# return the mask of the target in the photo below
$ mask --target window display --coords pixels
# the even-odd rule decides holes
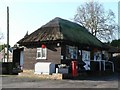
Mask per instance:
[[[82,50],[82,59],[85,64],[84,67],[86,70],[90,70],[90,51],[88,51]]]

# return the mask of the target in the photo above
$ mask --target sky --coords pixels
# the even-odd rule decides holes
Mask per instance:
[[[18,41],[23,38],[27,31],[28,31],[29,34],[33,32],[39,28],[43,25],[45,24],[56,17],[58,17],[69,20],[72,20],[74,16],[76,13],[77,7],[81,5],[82,4],[87,1],[87,2],[91,0],[1,0],[0,3],[0,32],[2,32],[4,36],[4,39],[1,40],[0,43],[7,43],[7,38],[6,40],[7,34],[7,6],[9,6],[9,30],[10,34],[9,35],[10,37],[9,42],[12,47]],[[116,17],[116,22],[118,22],[118,0],[97,0],[99,2],[104,5],[105,10],[109,10],[110,9],[115,13]]]

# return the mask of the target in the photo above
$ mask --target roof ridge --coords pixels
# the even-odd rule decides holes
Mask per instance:
[[[40,28],[47,27],[53,27],[58,26],[59,28],[60,23],[59,23],[61,18],[57,17],[55,17],[55,18],[51,20]]]

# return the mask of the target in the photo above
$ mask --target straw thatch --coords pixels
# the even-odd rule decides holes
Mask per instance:
[[[89,33],[87,29],[73,22],[63,19],[57,17],[46,24],[44,25],[40,28],[26,37],[25,37],[19,41],[17,42],[20,44],[28,43],[39,42],[49,41],[62,40],[69,41],[75,43],[86,45],[94,46],[98,47],[102,47],[103,46],[102,42],[97,39],[96,37]]]
[[[115,47],[111,46],[109,46],[109,48],[108,52],[111,53],[120,53],[120,48]]]

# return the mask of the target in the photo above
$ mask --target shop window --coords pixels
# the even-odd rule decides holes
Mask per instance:
[[[77,59],[77,47],[69,46],[67,44],[66,49],[66,59]]]
[[[45,48],[37,48],[37,59],[47,59],[47,49]]]
[[[90,51],[82,50],[82,60],[85,61],[90,60]]]
[[[86,64],[83,66],[85,69],[86,70],[90,70],[90,51],[82,50],[82,61]]]
[[[102,60],[102,55],[100,51],[98,51],[94,53],[94,61],[101,60]]]

